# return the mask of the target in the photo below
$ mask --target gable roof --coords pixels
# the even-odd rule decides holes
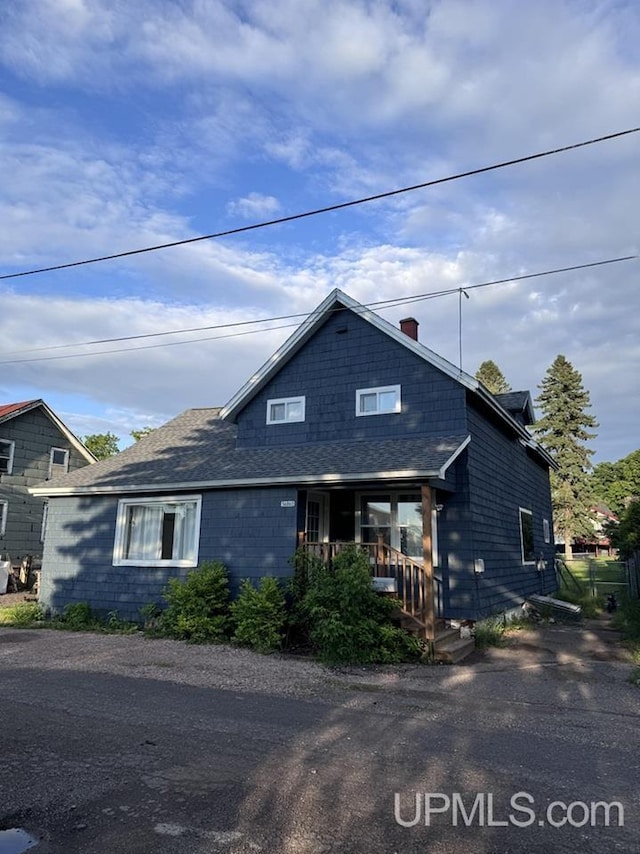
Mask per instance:
[[[444,478],[448,468],[469,443],[469,436],[455,436],[434,438],[369,440],[307,444],[270,448],[236,448],[236,425],[220,418],[218,408],[189,409],[117,455],[31,488],[33,495],[48,496],[87,493],[142,493],[262,485],[356,483],[371,480],[395,480],[421,478]]]
[[[398,328],[340,290],[335,288],[270,358],[242,387],[221,410],[220,418],[234,421],[239,413],[270,380],[303,346],[334,311],[350,310],[392,339],[460,384],[473,394],[513,431],[532,452],[543,459],[545,463],[553,468],[557,467],[555,462],[508,409],[475,378],[416,340],[412,339]]]
[[[0,405],[0,425],[7,422],[32,410],[40,408],[45,416],[55,425],[60,432],[75,449],[91,463],[96,462],[96,458],[85,446],[76,435],[75,436],[42,399],[35,399],[18,403]]]

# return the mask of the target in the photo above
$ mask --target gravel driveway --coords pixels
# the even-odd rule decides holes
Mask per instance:
[[[614,636],[599,623],[580,628],[556,626],[519,634],[514,648],[492,650],[464,665],[330,669],[305,659],[282,655],[261,656],[229,646],[190,646],[180,642],[124,636],[42,630],[0,629],[0,713],[6,723],[0,781],[0,827],[23,826],[40,840],[36,854],[212,854],[373,854],[443,852],[450,854],[600,854],[603,850],[637,854],[639,830],[640,693],[627,682],[631,666],[621,658]],[[524,789],[541,805],[554,800],[621,801],[625,811],[625,825],[557,829],[537,824],[524,830],[508,826],[453,826],[449,815],[432,826],[401,827],[394,819],[394,792],[410,800],[412,792],[489,793],[502,805]]]

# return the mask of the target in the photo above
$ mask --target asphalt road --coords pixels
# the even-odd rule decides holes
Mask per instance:
[[[40,840],[35,854],[164,854],[264,852],[268,854],[377,853],[516,854],[543,852],[640,852],[640,691],[627,683],[628,666],[616,662],[574,659],[557,649],[516,657],[501,654],[466,667],[331,671],[306,669],[296,692],[296,662],[251,656],[251,667],[288,675],[281,684],[249,686],[240,679],[247,652],[238,659],[238,686],[221,689],[215,682],[217,648],[198,649],[179,682],[171,671],[192,649],[165,641],[152,672],[136,665],[136,656],[154,656],[154,641],[48,632],[0,630],[0,711],[4,720],[0,786],[0,828],[24,827]],[[624,825],[619,827],[615,807],[606,828],[603,808],[596,808],[592,827],[591,802],[621,802]]]

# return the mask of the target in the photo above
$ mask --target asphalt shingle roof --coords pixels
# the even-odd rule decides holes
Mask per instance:
[[[400,473],[419,473],[424,476],[436,476],[467,439],[464,435],[446,437],[374,440],[296,445],[273,448],[236,448],[236,426],[218,417],[219,409],[190,409],[124,451],[110,458],[38,486],[38,493],[101,491],[126,491],[193,487],[291,481],[308,479],[345,481],[356,480],[368,474],[391,477]]]

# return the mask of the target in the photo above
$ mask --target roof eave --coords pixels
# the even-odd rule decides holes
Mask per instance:
[[[75,495],[100,494],[108,495],[142,493],[152,493],[191,490],[234,488],[244,488],[256,486],[290,486],[316,484],[321,485],[375,481],[388,481],[420,479],[443,479],[446,470],[458,453],[457,451],[440,469],[416,469],[396,470],[384,472],[336,473],[271,477],[210,480],[197,482],[192,481],[157,484],[152,483],[105,486],[49,487],[45,486],[28,488],[31,494],[40,497],[71,497]]]

